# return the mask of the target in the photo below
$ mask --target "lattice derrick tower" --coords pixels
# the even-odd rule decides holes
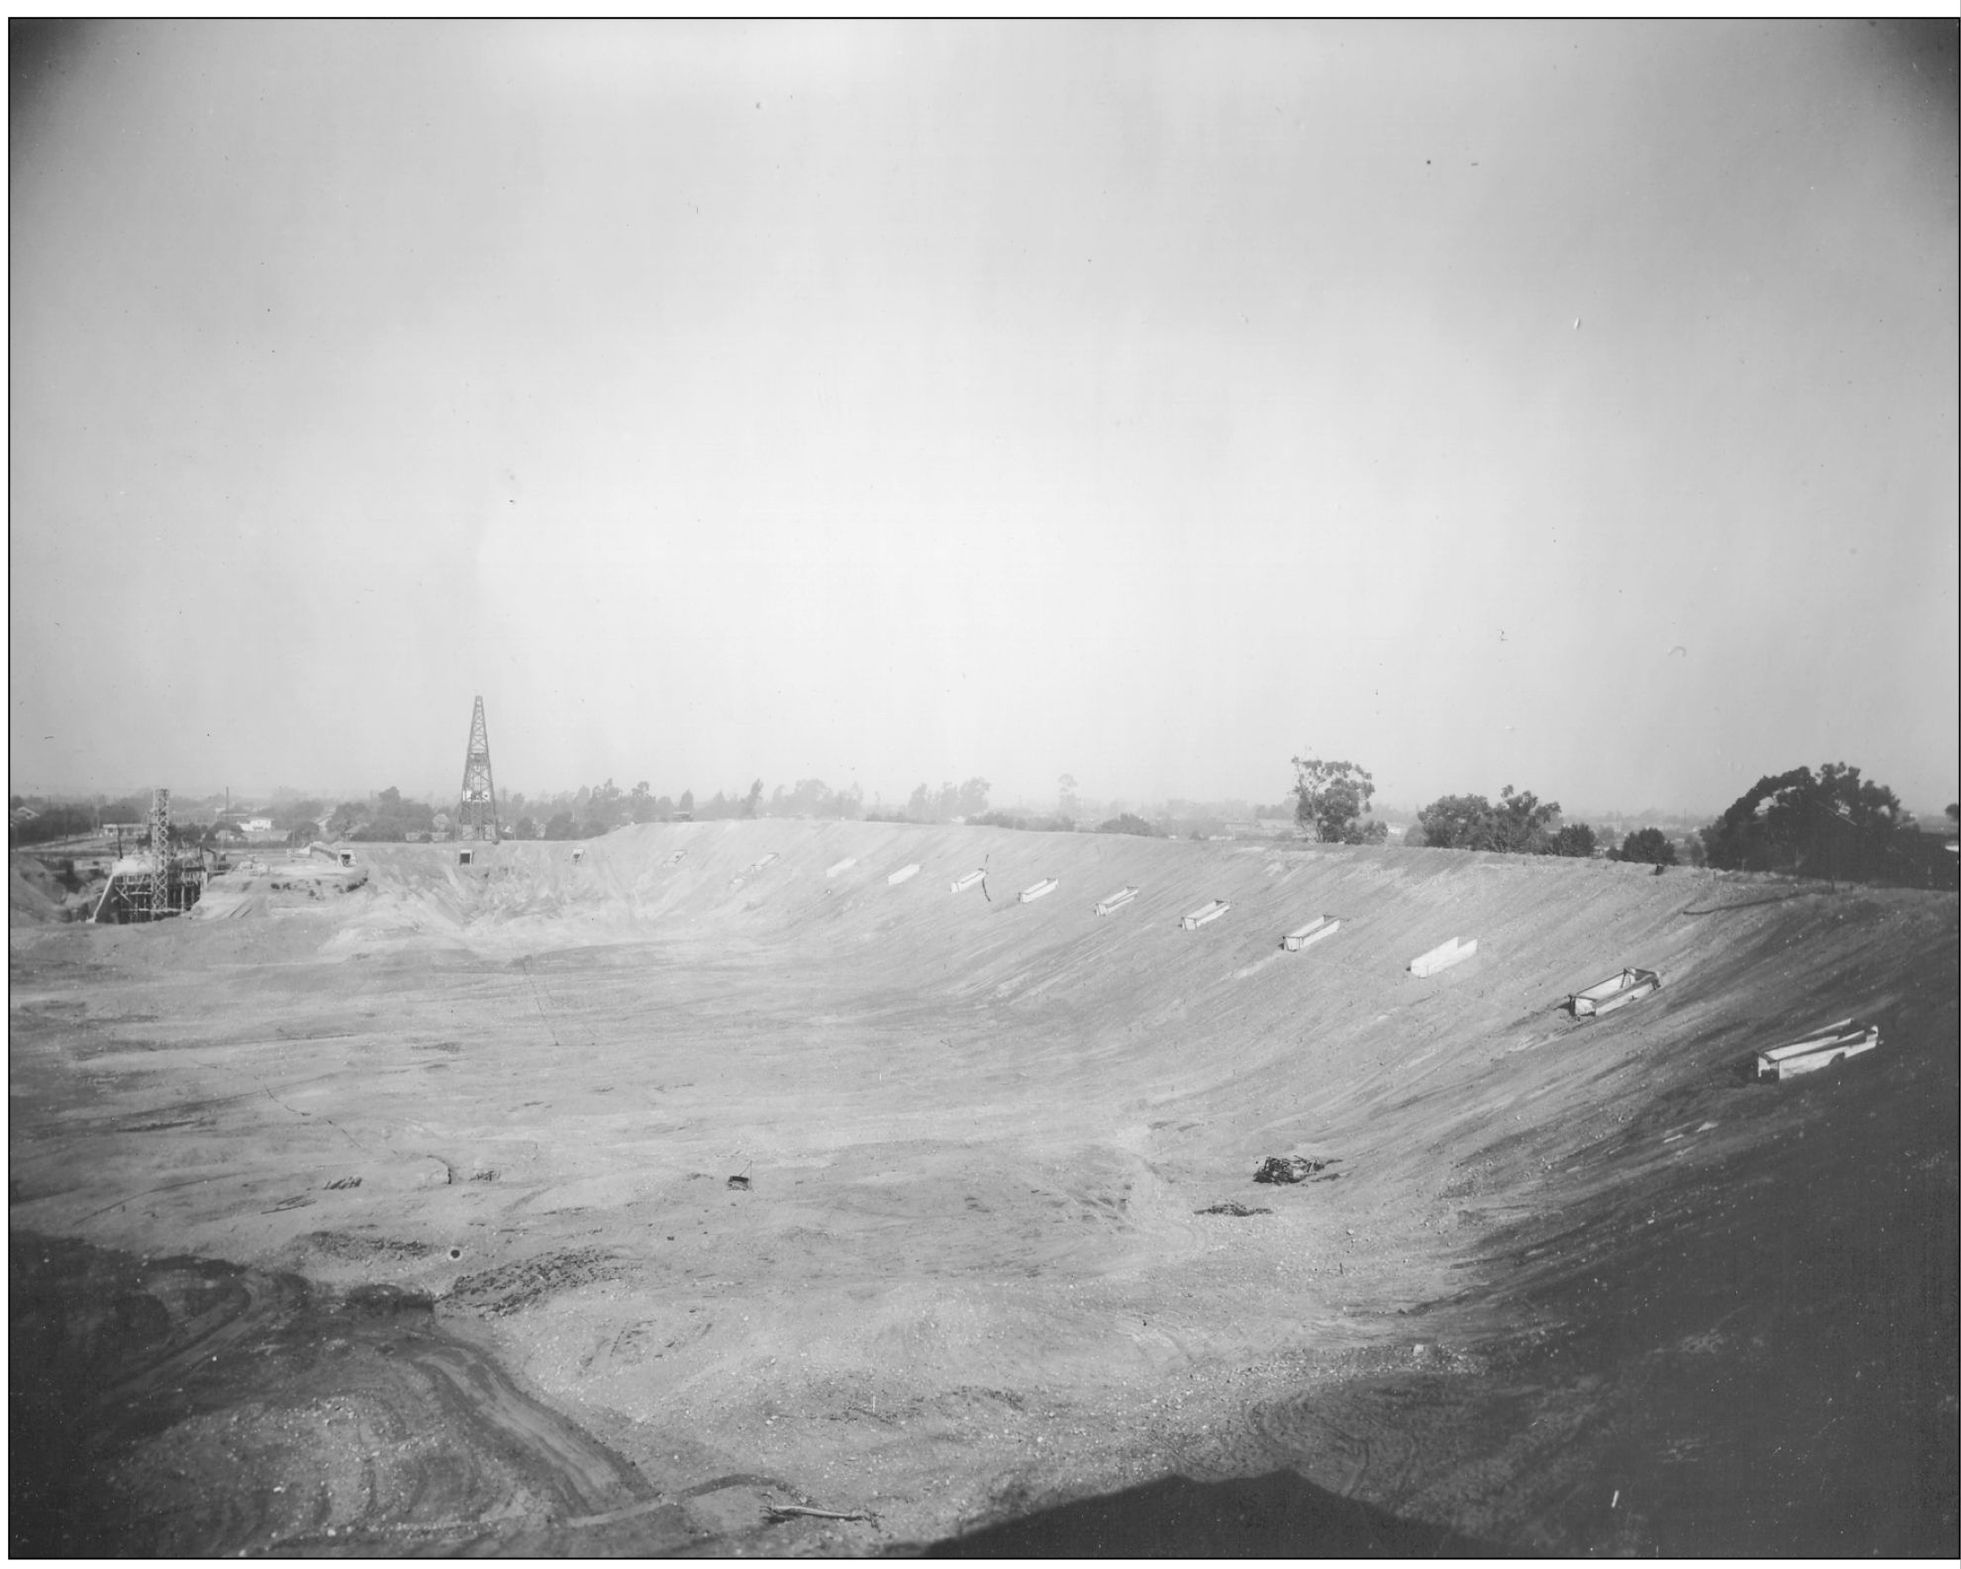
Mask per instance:
[[[169,889],[171,865],[169,789],[164,787],[153,788],[153,798],[149,821],[151,873],[149,882],[147,906],[143,916],[154,921],[170,910]]]
[[[475,703],[467,748],[458,819],[457,838],[465,840],[496,840],[500,837],[483,701],[479,695]]]

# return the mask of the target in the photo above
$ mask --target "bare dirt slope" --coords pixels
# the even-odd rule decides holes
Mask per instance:
[[[15,1340],[87,1407],[172,1356],[193,1367],[35,1495],[59,1521],[82,1490],[114,1501],[72,1545],[247,1548],[860,1551],[932,1540],[1099,1492],[1289,1470],[1330,1493],[1491,1544],[1556,1552],[1953,1552],[1955,1537],[1956,900],[1611,865],[1388,849],[1296,849],[891,825],[756,822],[646,826],[585,845],[502,844],[463,868],[450,847],[362,847],[366,879],[211,898],[211,917],[142,928],[16,927],[10,1024]],[[1803,1084],[1749,1086],[1738,1068],[1751,1048],[1852,1012],[1882,1024],[1881,1051]],[[1664,972],[1657,998],[1592,1024],[1555,1011],[1565,995],[1630,962]],[[126,1304],[120,1364],[61,1313],[79,1292]],[[1420,982],[1407,960],[1453,935],[1480,943],[1474,961]],[[1250,1181],[1270,1153],[1331,1162],[1299,1187]],[[1285,954],[1280,934],[1320,913],[1343,922],[1328,942]],[[1217,897],[1231,910],[1191,933],[1177,917]],[[1138,898],[1102,918],[1091,906],[1127,884]],[[81,1258],[44,1237],[120,1251]]]

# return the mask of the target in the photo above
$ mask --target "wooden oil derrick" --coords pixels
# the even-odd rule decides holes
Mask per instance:
[[[480,695],[476,697],[467,748],[456,836],[459,840],[486,840],[494,842],[500,837],[483,700]]]

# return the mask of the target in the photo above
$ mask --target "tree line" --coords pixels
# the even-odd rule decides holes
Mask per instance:
[[[1685,841],[1686,856],[1696,865],[1855,881],[1950,887],[1956,875],[1931,837],[1920,833],[1892,790],[1862,777],[1860,769],[1840,762],[1763,777],[1716,819]],[[1475,794],[1441,796],[1421,809],[1406,845],[1590,858],[1599,850],[1599,835],[1587,822],[1561,823],[1561,806],[1507,784],[1496,802]],[[1294,757],[1296,825],[1323,843],[1380,844],[1387,839],[1387,825],[1367,817],[1375,786],[1370,772],[1350,761]],[[1607,858],[1664,867],[1678,863],[1677,843],[1657,826],[1634,829],[1605,851]],[[1957,806],[1949,805],[1950,825],[1957,820]]]
[[[760,777],[745,791],[721,791],[699,801],[691,788],[675,798],[655,793],[645,779],[624,790],[610,777],[599,784],[533,798],[521,792],[499,793],[499,819],[504,837],[525,840],[574,840],[596,837],[623,826],[658,821],[772,818],[877,819],[930,823],[977,819],[986,813],[989,782],[976,776],[957,786],[948,782],[935,792],[922,782],[902,810],[867,809],[861,785],[835,790],[820,779],[806,778],[768,793]],[[288,801],[273,812],[274,826],[296,845],[322,836],[359,842],[396,842],[429,838],[452,829],[455,812],[404,796],[392,785],[362,800],[344,800],[330,809],[323,800]],[[86,821],[87,809],[75,820]],[[59,836],[53,829],[41,837]]]
[[[836,790],[819,778],[804,778],[766,793],[763,779],[755,779],[746,792],[716,790],[715,795],[699,800],[690,788],[676,800],[652,794],[645,780],[623,795],[612,781],[549,800],[525,811],[523,797],[514,797],[510,816],[512,837],[555,839],[595,837],[623,825],[650,821],[803,818],[823,820],[876,820],[940,823],[961,819],[973,821],[986,812],[990,782],[976,776],[957,786],[947,782],[936,792],[922,781],[901,810],[867,806],[860,784]]]
[[[150,809],[149,799],[126,798],[102,804],[45,800],[37,797],[32,801],[15,793],[10,796],[10,844],[23,846],[92,835],[100,823],[146,823]]]

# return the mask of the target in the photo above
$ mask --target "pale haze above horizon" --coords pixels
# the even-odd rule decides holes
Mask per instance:
[[[1357,761],[1393,803],[1516,787],[1567,803],[1718,811],[1766,774],[1843,759],[1936,817],[1957,791],[1960,398],[1955,24],[1749,23],[14,23],[10,34],[9,779],[13,792],[375,790],[455,795],[475,696],[484,697],[497,785],[536,794],[613,780],[677,797],[812,779],[901,802],[915,784],[988,778],[995,803],[1052,801],[1065,772],[1093,799],[1282,799],[1296,753]]]

